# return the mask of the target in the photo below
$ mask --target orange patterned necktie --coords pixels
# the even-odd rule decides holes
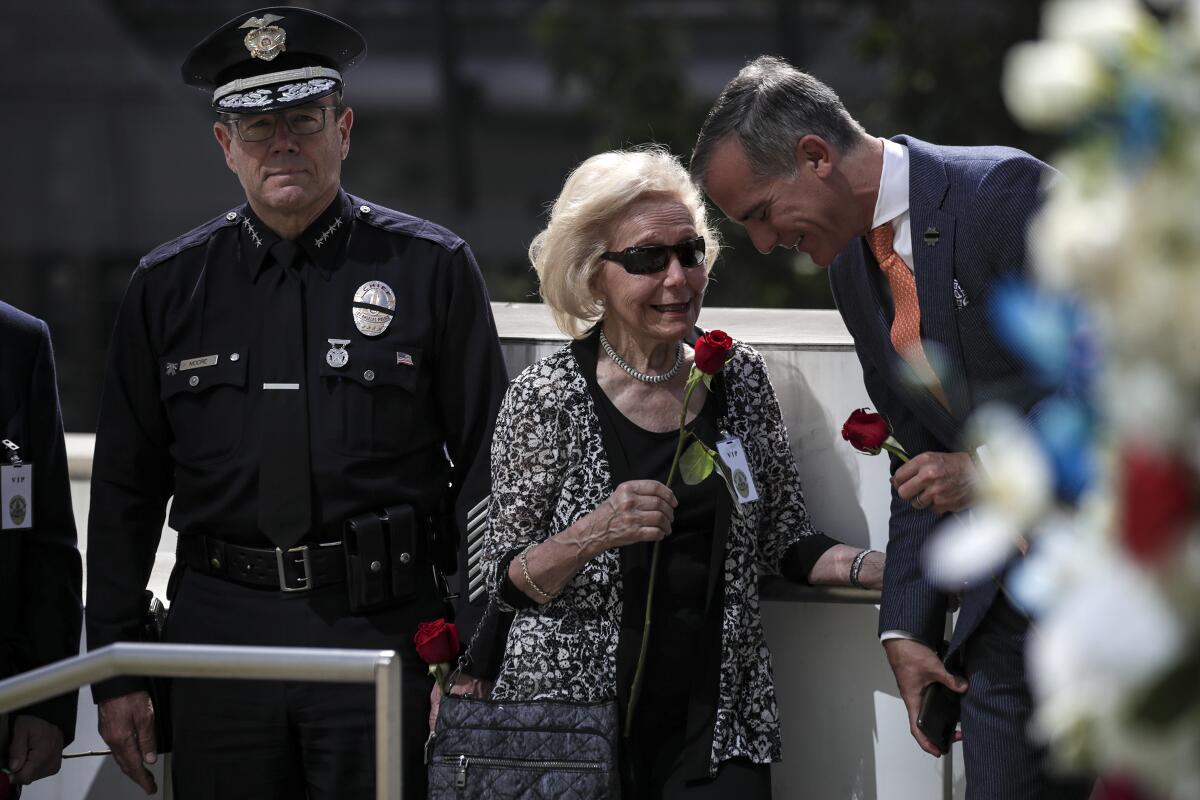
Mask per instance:
[[[894,348],[915,373],[919,380],[948,411],[950,407],[940,382],[925,354],[920,335],[920,310],[914,276],[902,259],[893,249],[893,228],[890,222],[872,229],[867,236],[870,247],[889,283],[893,297],[894,315],[890,336]]]

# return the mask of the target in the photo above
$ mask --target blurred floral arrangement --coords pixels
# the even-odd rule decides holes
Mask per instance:
[[[1005,588],[1035,619],[1029,654],[1038,728],[1064,763],[1101,774],[1109,797],[1200,800],[1200,394],[1200,1],[1051,0],[1043,7],[1042,38],[1010,50],[1002,88],[1013,116],[1030,128],[1060,133],[1066,142],[1051,164],[1062,174],[1048,185],[1046,204],[1029,231],[1035,285],[1006,284],[993,293],[991,312],[999,333],[1051,393],[1025,417],[1002,409],[985,409],[970,423],[975,442],[988,445],[981,502],[971,520],[951,522],[934,544],[930,560],[946,583],[988,578],[1025,537],[1033,549],[1009,575]]]

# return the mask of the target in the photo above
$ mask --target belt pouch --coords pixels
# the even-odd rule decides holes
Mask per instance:
[[[351,612],[356,614],[369,612],[386,607],[392,603],[390,571],[390,559],[385,538],[384,520],[375,511],[346,521],[343,537],[349,602]]]
[[[418,547],[418,521],[413,507],[409,505],[399,505],[384,509],[384,522],[387,529],[389,549],[392,557],[390,564],[391,594],[396,601],[406,600],[415,595],[417,586],[416,575]]]

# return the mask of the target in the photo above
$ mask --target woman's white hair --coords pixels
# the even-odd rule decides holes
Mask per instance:
[[[573,338],[581,338],[590,326],[603,316],[604,308],[595,297],[592,282],[601,265],[600,255],[610,249],[610,237],[628,209],[639,201],[657,195],[680,202],[689,212],[698,235],[706,240],[705,272],[710,272],[721,247],[715,232],[709,229],[703,197],[678,158],[659,145],[636,149],[609,151],[588,158],[570,173],[552,207],[548,226],[535,237],[529,248],[529,258],[539,278],[539,291],[560,330]]]

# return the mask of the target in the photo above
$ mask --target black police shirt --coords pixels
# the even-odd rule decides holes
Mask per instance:
[[[296,240],[304,250],[305,354],[313,501],[313,530],[304,541],[338,541],[346,518],[401,502],[433,512],[451,481],[460,486],[469,473],[485,492],[491,429],[507,380],[482,275],[466,243],[440,226],[339,193],[329,208]],[[173,496],[169,524],[183,536],[201,534],[248,546],[273,546],[257,528],[257,495],[260,446],[256,428],[264,389],[254,345],[263,316],[261,280],[275,235],[244,205],[155,250],[143,259],[132,276],[113,335],[97,433],[88,548],[104,555],[101,575],[89,568],[89,646],[136,638],[141,592],[150,574],[167,500]],[[357,290],[372,280],[385,283],[395,297],[394,316],[378,336],[361,333],[352,313]]]

